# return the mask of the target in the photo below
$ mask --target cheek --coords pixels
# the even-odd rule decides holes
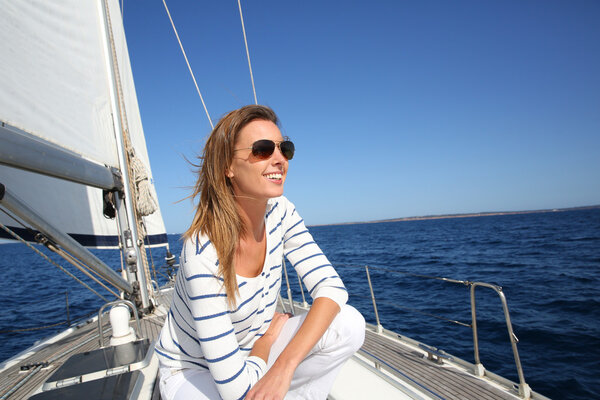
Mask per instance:
[[[230,178],[236,178],[240,175],[242,175],[244,171],[244,167],[238,160],[234,159],[231,164],[229,168],[227,170],[227,176]]]
[[[235,181],[240,185],[256,184],[256,182],[261,176],[261,170],[259,166],[255,164],[251,164],[246,162],[239,162],[241,163],[234,162],[230,168],[229,171],[234,181]]]

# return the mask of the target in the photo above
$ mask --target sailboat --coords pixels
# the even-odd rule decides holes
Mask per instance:
[[[151,280],[146,254],[147,247],[169,247],[153,181],[135,90],[118,0],[64,0],[60,2],[0,0],[0,48],[3,58],[0,68],[0,196],[2,237],[44,244],[93,279],[113,286],[111,298],[98,310],[98,315],[39,342],[0,365],[0,399],[63,399],[88,397],[106,399],[160,399],[157,381],[158,363],[153,346],[168,310],[173,290],[172,283],[160,288]],[[423,399],[463,398],[471,399],[545,399],[529,388],[520,369],[516,341],[512,341],[520,382],[515,383],[486,371],[478,360],[473,364],[397,333],[386,330],[379,324],[367,326],[366,343],[343,368],[329,397],[333,399]],[[85,247],[114,248],[121,252],[123,267],[119,274]],[[293,312],[308,307],[306,301],[294,302],[290,296],[280,299],[280,309]],[[508,312],[506,308],[507,326],[512,334]],[[169,263],[174,258],[167,252]]]

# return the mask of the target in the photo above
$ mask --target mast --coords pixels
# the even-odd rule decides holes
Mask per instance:
[[[144,264],[145,256],[143,247],[143,242],[140,238],[137,227],[136,214],[133,199],[134,194],[131,189],[130,172],[125,146],[125,139],[123,135],[127,135],[124,104],[121,98],[120,82],[118,68],[118,62],[115,51],[108,6],[105,0],[99,0],[98,4],[102,21],[100,25],[103,30],[102,34],[110,94],[114,131],[116,139],[119,162],[121,168],[124,190],[115,197],[122,247],[122,251],[127,264],[128,276],[135,276],[137,280],[133,287],[139,290],[142,311],[150,309],[150,304]]]

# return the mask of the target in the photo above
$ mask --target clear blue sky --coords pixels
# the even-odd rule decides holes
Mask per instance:
[[[246,1],[242,3],[259,103],[271,106],[281,117],[283,132],[296,142],[297,154],[291,163],[285,193],[293,201],[309,225],[435,214],[570,207],[600,204],[600,2],[596,1],[283,1]],[[124,18],[140,107],[155,179],[168,233],[182,232],[191,220],[191,201],[175,202],[187,196],[195,178],[184,156],[194,160],[211,129],[160,0],[126,0]],[[252,92],[236,0],[193,1],[169,0],[168,4],[213,120],[234,108],[253,102]]]

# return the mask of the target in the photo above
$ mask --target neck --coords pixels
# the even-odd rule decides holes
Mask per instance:
[[[264,221],[264,217],[266,210],[267,200],[261,200],[249,198],[241,198],[236,198],[236,202],[239,214],[246,228],[246,236],[254,238],[257,242],[263,238],[265,225]]]

